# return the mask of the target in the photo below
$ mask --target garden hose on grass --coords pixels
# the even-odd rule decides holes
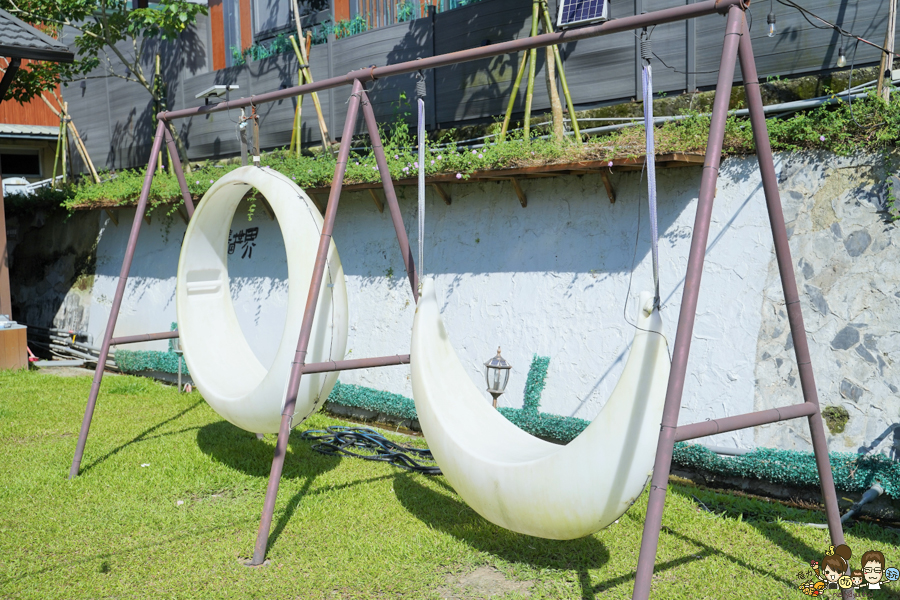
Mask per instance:
[[[331,426],[324,430],[306,430],[300,434],[303,439],[317,442],[311,448],[317,452],[328,455],[347,455],[367,460],[386,462],[407,470],[428,475],[442,475],[439,466],[419,463],[422,460],[433,463],[431,451],[397,444],[387,439],[372,429],[341,426]]]

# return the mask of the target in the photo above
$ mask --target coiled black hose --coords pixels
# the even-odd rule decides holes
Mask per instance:
[[[317,452],[328,455],[347,455],[367,460],[386,462],[407,470],[428,475],[442,475],[440,468],[436,465],[420,464],[420,460],[435,462],[430,450],[400,445],[390,441],[372,429],[341,426],[331,426],[324,430],[306,430],[301,433],[301,438],[316,442],[311,448]]]

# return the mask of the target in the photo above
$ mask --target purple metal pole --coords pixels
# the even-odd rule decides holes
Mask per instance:
[[[650,26],[680,21],[718,13],[725,14],[733,7],[749,6],[749,0],[706,0],[698,2],[638,15],[611,20],[601,24],[539,35],[390,65],[357,70],[344,75],[250,97],[210,105],[160,113],[161,117],[169,121],[201,114],[207,114],[271,102],[351,84],[355,81],[367,82],[376,79],[430,69],[543,47],[561,44],[604,35],[635,30]]]
[[[822,418],[817,393],[808,344],[795,277],[774,164],[774,160],[769,140],[749,31],[744,23],[739,55],[754,138],[775,249],[793,342],[804,403],[813,409],[808,418],[814,452],[816,459],[832,544],[837,545],[845,543]],[[853,590],[844,590],[844,598],[852,598]]]
[[[165,123],[164,133],[167,145],[171,159],[173,168],[179,183],[189,220],[192,216],[194,211],[194,207],[191,194],[187,185],[183,169],[173,135],[170,129],[170,124],[163,119],[160,120]]]
[[[673,359],[669,378],[644,527],[633,593],[633,600],[647,600],[649,597],[677,425],[685,379],[702,273],[724,137],[725,127],[743,21],[743,11],[734,4],[729,8],[704,167],[702,173],[698,203],[673,353]]]
[[[264,563],[269,534],[293,416],[308,347],[314,316],[331,241],[335,218],[359,110],[362,85],[357,80],[353,85],[332,184],[322,230],[296,352],[287,388],[287,393],[270,473],[263,510],[251,565],[258,565]]]
[[[348,360],[306,364],[303,369],[303,374],[352,370],[365,368],[391,366],[406,364],[410,364],[410,355],[401,355]]]
[[[418,302],[418,277],[405,228],[384,151],[373,109],[364,89],[362,95],[362,108],[363,114],[382,181],[384,191],[399,244],[404,263],[412,289],[414,301]]]
[[[110,345],[118,345],[169,339],[178,338],[180,333],[176,330],[173,331],[157,333],[142,334],[112,338],[110,341]]]
[[[115,327],[123,298],[128,276],[133,259],[141,225],[147,205],[151,185],[164,135],[164,121],[159,121],[154,138],[143,185],[136,210],[119,278],[101,348],[75,452],[69,474],[70,479],[78,475],[95,406]]]
[[[677,427],[675,437],[676,442],[684,441],[716,434],[807,416],[817,413],[818,409],[808,403],[800,403],[792,405],[730,417],[721,418]]]

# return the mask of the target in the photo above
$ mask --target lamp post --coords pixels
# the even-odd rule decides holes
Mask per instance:
[[[493,396],[493,407],[497,408],[497,398],[504,393],[509,377],[511,366],[501,355],[499,346],[496,356],[485,362],[485,375],[487,386],[487,391]]]

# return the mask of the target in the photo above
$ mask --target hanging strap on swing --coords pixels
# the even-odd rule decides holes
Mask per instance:
[[[417,71],[416,87],[418,123],[418,266],[420,287],[424,272],[424,241],[425,189],[425,147],[426,143],[425,132],[425,108],[424,99],[426,95],[426,86],[425,77],[422,71]]]
[[[642,33],[640,42],[643,78],[642,79],[646,150],[646,159],[650,221],[651,227],[651,246],[654,286],[654,307],[658,309],[660,304],[658,245],[657,195],[656,182],[653,102],[652,71],[650,61],[652,54],[652,46],[649,33],[645,29]]]

